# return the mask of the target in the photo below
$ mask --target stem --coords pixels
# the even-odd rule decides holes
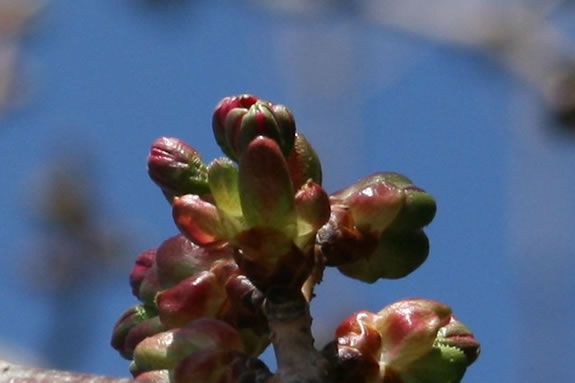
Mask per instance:
[[[329,364],[314,346],[314,341],[311,331],[312,319],[310,315],[308,303],[300,292],[296,294],[275,293],[268,293],[264,306],[271,333],[271,338],[277,361],[278,369],[272,381],[274,383],[328,383]]]
[[[128,383],[133,380],[126,378],[114,378],[74,372],[54,370],[38,368],[32,368],[16,365],[0,360],[0,383]]]

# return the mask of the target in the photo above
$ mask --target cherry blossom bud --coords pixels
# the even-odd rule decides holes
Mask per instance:
[[[332,195],[332,199],[337,203],[342,204],[348,207],[354,223],[361,232],[371,232],[379,236],[394,220],[397,216],[405,203],[405,196],[402,189],[380,177],[376,174],[362,179],[350,186]]]
[[[362,256],[351,262],[341,264],[337,267],[342,273],[350,277],[369,283],[373,283],[381,278],[388,279],[398,279],[406,276],[418,268],[427,258],[429,251],[429,242],[426,235],[422,230],[417,232],[395,233],[385,233],[380,237],[374,250]]]
[[[436,203],[434,197],[423,190],[413,185],[402,188],[405,194],[405,202],[403,207],[389,229],[396,231],[409,231],[421,229],[432,221],[436,212]]]
[[[322,172],[321,163],[314,149],[301,132],[296,132],[295,137],[294,149],[287,158],[288,169],[295,189],[297,190],[309,180],[311,180],[320,185],[322,184]]]
[[[184,196],[175,198],[173,204],[173,217],[176,224],[182,233],[192,241],[201,246],[215,245],[224,241],[220,218],[216,207],[212,204],[195,195],[188,194]]]
[[[329,220],[331,212],[329,198],[326,192],[321,186],[310,179],[298,190],[295,196],[295,206],[298,217],[299,220],[307,223],[315,232]]]
[[[257,97],[252,95],[244,94],[243,95],[226,97],[219,102],[214,111],[212,121],[212,127],[216,141],[225,154],[231,158],[235,158],[235,152],[228,142],[228,135],[233,138],[234,134],[239,128],[240,119],[230,118],[230,112],[235,109],[245,113],[249,107],[250,107],[258,101]]]
[[[124,355],[127,358],[132,359],[135,347],[143,340],[149,337],[164,331],[168,329],[163,325],[157,315],[149,318],[148,318],[132,327],[125,338],[123,349]]]
[[[133,295],[137,297],[139,296],[139,292],[140,286],[145,276],[150,268],[154,265],[155,261],[156,253],[156,249],[150,249],[143,252],[136,258],[135,263],[130,274],[129,280]]]
[[[215,109],[212,124],[216,140],[224,152],[232,159],[237,161],[242,156],[244,151],[254,138],[261,136],[265,136],[275,141],[281,149],[282,153],[286,156],[291,152],[294,144],[295,124],[293,117],[285,106],[274,105],[266,101],[260,100],[253,96],[246,95],[224,98]]]
[[[282,232],[293,238],[296,232],[296,217],[294,205],[294,190],[288,172],[286,162],[277,144],[267,137],[259,136],[252,141],[241,158],[239,166],[239,187],[242,210],[248,227],[272,228]]]
[[[126,349],[126,339],[128,335],[133,328],[144,322],[148,319],[156,315],[156,310],[146,306],[139,304],[129,308],[118,320],[114,326],[111,341],[112,347],[118,351],[124,358],[129,359],[131,358],[131,351]]]
[[[211,319],[199,319],[191,322],[186,326],[166,331],[147,338],[140,342],[134,351],[134,371],[140,372],[175,368],[181,360],[196,352],[212,350],[219,350],[223,351],[230,350],[243,352],[243,347],[240,336],[234,328],[222,321]]]
[[[190,321],[203,317],[214,317],[222,308],[226,300],[226,293],[224,287],[218,280],[215,274],[209,271],[202,271],[187,278],[176,285],[158,294],[156,300],[160,318],[163,324],[170,328],[184,325]]]
[[[431,300],[421,299],[406,299],[387,306],[378,313],[378,317],[374,321],[374,326],[380,334],[382,342],[381,348],[380,361],[396,370],[400,371],[417,359],[431,351],[439,329],[449,323],[451,316],[451,309],[446,305]]]
[[[154,264],[148,271],[144,277],[140,285],[139,290],[137,296],[140,301],[148,305],[153,306],[155,305],[155,299],[158,292],[162,290],[162,287],[159,278],[156,264]]]
[[[171,287],[185,279],[199,272],[209,270],[212,265],[218,260],[233,259],[233,252],[232,248],[228,246],[208,247],[202,247],[197,245],[186,238],[183,235],[179,234],[163,242],[157,249],[156,256],[157,271],[161,285],[165,288]]]
[[[169,196],[177,196],[187,194],[192,194],[203,195],[209,192],[207,181],[207,171],[206,167],[197,151],[180,139],[168,137],[160,137],[152,145],[150,153],[148,157],[148,172],[153,181]]]

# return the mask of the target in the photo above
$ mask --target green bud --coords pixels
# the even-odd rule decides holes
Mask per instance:
[[[115,349],[126,359],[131,359],[131,350],[126,350],[126,339],[131,330],[138,325],[150,318],[156,315],[156,310],[142,304],[138,304],[129,308],[118,320],[114,326],[111,341],[111,346]]]
[[[142,372],[154,370],[171,369],[175,368],[180,361],[195,352],[211,350],[231,350],[243,352],[243,347],[240,336],[235,329],[222,321],[211,319],[200,319],[189,323],[186,327],[169,330],[147,338],[140,342],[134,351],[134,370]]]
[[[259,136],[252,141],[241,158],[239,166],[239,187],[242,210],[248,227],[269,228],[283,232],[287,236],[293,238],[296,233],[296,217],[294,205],[294,193],[284,157],[275,141],[267,137]]]
[[[322,184],[322,171],[320,159],[314,149],[301,132],[296,132],[295,137],[294,148],[287,158],[287,162],[290,175],[293,184],[296,191],[310,179],[314,182],[320,185]]]
[[[381,278],[386,279],[398,279],[406,276],[418,268],[424,262],[428,255],[429,251],[429,242],[426,235],[422,230],[417,232],[397,233],[385,233],[380,237],[376,247],[369,255],[361,257],[352,262],[342,264],[338,266],[339,270],[344,274],[350,277],[369,283],[373,283]]]

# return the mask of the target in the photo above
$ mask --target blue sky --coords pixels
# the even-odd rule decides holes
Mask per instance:
[[[533,91],[482,54],[410,37],[359,18],[352,12],[331,12],[301,17],[288,15],[241,1],[192,1],[167,9],[141,6],[138,1],[78,0],[73,2],[51,1],[37,26],[22,44],[21,59],[26,88],[26,104],[0,119],[0,151],[3,155],[1,208],[0,297],[7,307],[0,315],[0,343],[16,346],[40,358],[52,309],[63,317],[69,312],[66,304],[55,305],[31,289],[24,276],[25,268],[34,268],[32,245],[39,237],[32,220],[36,188],[52,159],[68,153],[86,154],[95,171],[100,219],[108,230],[120,230],[132,240],[133,254],[156,245],[176,232],[167,203],[146,175],[145,160],[150,143],[158,136],[177,136],[189,142],[208,160],[220,155],[211,132],[211,110],[223,96],[248,92],[291,107],[299,126],[323,158],[325,188],[332,192],[376,170],[393,170],[406,174],[438,199],[438,215],[427,231],[431,241],[431,256],[422,267],[406,279],[365,285],[329,271],[312,306],[318,338],[326,339],[340,319],[361,308],[376,311],[395,300],[411,296],[430,297],[450,304],[458,317],[472,328],[481,342],[483,354],[469,370],[464,382],[538,382],[543,370],[559,381],[573,381],[574,372],[567,369],[574,339],[568,330],[575,314],[566,302],[575,290],[572,280],[574,246],[569,229],[575,212],[572,145],[544,133],[548,127]],[[91,310],[77,334],[62,334],[61,343],[84,344],[83,355],[73,360],[74,369],[116,375],[127,375],[127,364],[108,346],[111,327],[122,311],[134,302],[127,283],[128,263],[117,273],[102,272],[77,293]]]

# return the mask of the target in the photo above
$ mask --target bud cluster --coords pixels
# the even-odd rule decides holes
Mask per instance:
[[[163,137],[153,142],[148,158],[148,173],[169,201],[174,222],[181,233],[138,255],[130,276],[132,292],[139,302],[124,313],[113,328],[112,345],[123,357],[131,360],[131,372],[140,382],[263,382],[272,374],[257,358],[273,338],[264,303],[270,297],[284,301],[303,294],[307,304],[325,266],[337,267],[345,275],[370,283],[382,278],[400,278],[414,271],[427,258],[429,243],[422,229],[433,220],[436,206],[434,198],[398,173],[376,173],[330,195],[323,189],[321,164],[313,147],[297,129],[292,113],[285,107],[248,95],[225,97],[214,110],[212,124],[214,136],[225,155],[206,164],[195,149],[180,139]],[[442,363],[443,355],[462,354],[469,362],[456,364],[461,376],[477,351],[477,343],[464,326],[452,318],[449,308],[431,301],[411,300],[392,305],[377,314],[362,312],[344,321],[335,334],[338,341],[324,351],[342,382],[412,382],[428,363]]]
[[[435,383],[458,382],[462,379],[466,369],[479,355],[480,345],[466,326],[454,318],[449,307],[438,302],[422,299],[407,299],[389,305],[376,314],[365,311],[358,312],[349,317],[340,324],[336,331],[336,340],[324,349],[324,353],[333,360],[337,370],[338,383],[407,383],[416,382]]]

